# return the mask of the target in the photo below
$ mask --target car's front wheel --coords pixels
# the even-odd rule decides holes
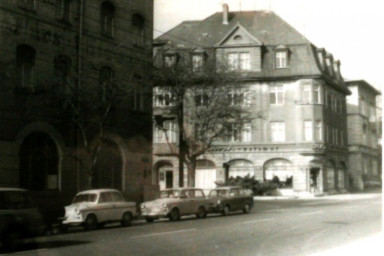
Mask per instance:
[[[132,219],[132,214],[130,212],[126,212],[125,214],[124,212],[121,222],[122,226],[130,226],[133,218]]]
[[[92,214],[91,214],[89,215],[88,215],[84,223],[84,229],[88,231],[90,230],[94,230],[96,229],[98,225],[96,216]]]
[[[205,218],[206,216],[206,212],[204,207],[202,206],[201,205],[198,209],[198,211],[196,215],[197,215],[197,218]]]
[[[169,215],[170,222],[171,221],[176,221],[180,219],[180,214],[178,209],[177,208],[173,208]]]
[[[249,204],[248,203],[244,205],[243,212],[244,213],[246,214],[250,212],[250,208],[251,208]]]

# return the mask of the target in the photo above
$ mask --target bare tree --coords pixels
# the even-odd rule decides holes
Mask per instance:
[[[172,153],[178,157],[179,161],[179,185],[183,187],[183,166],[186,165],[188,172],[188,186],[195,187],[195,182],[196,162],[200,156],[206,153],[213,147],[215,142],[222,140],[226,140],[233,135],[236,129],[240,134],[243,125],[250,122],[252,118],[246,107],[248,99],[246,93],[239,93],[234,99],[232,92],[240,89],[236,86],[236,76],[230,72],[224,72],[223,67],[219,73],[216,66],[205,66],[204,71],[194,72],[190,65],[180,62],[175,65],[168,67],[157,68],[154,72],[154,83],[155,89],[160,88],[169,92],[169,102],[166,106],[154,111],[156,124],[167,135],[167,128],[163,126],[163,121],[173,119],[176,121],[178,130],[178,149],[173,148],[167,136],[167,142]]]

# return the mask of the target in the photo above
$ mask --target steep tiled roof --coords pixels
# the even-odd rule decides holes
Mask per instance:
[[[202,47],[210,47],[216,44],[231,30],[239,24],[240,24],[250,33],[265,45],[291,44],[309,44],[309,41],[277,15],[273,12],[261,11],[246,11],[242,12],[229,12],[229,24],[224,26],[223,21],[222,12],[218,12],[201,21],[186,21],[177,26],[159,37],[155,40],[168,40],[172,41],[176,44],[183,44],[186,48],[199,46]]]
[[[318,48],[291,26],[276,14],[270,11],[244,11],[240,12],[229,12],[228,17],[228,24],[223,24],[223,12],[218,12],[213,14],[205,19],[198,21],[185,21],[154,40],[154,44],[159,46],[166,43],[165,48],[193,49],[200,48],[207,49],[212,49],[216,47],[235,29],[239,27],[245,30],[250,36],[263,46],[262,66],[260,70],[239,74],[245,79],[274,79],[279,78],[283,79],[306,76],[307,77],[322,77],[328,82],[337,90],[342,91],[347,94],[350,93],[343,83],[341,75],[332,73],[329,69],[333,67],[333,62],[331,67],[321,64],[318,55]],[[275,64],[274,50],[279,46],[283,46],[287,48],[290,55],[288,68],[276,69]],[[326,50],[322,50],[323,54],[327,54]]]

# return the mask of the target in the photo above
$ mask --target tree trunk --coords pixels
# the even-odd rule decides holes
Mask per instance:
[[[196,159],[194,158],[195,159],[190,159],[190,161],[187,165],[188,171],[188,186],[191,187],[195,187],[195,181],[196,165]]]

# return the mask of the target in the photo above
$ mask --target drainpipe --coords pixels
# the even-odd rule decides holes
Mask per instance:
[[[84,2],[84,0],[80,0],[79,3],[79,17],[78,21],[79,21],[78,25],[77,46],[77,87],[81,89],[82,64],[82,60],[81,62],[82,55],[82,51],[81,47],[82,43],[83,23]],[[78,160],[77,163],[77,191],[80,191],[80,164]],[[81,140],[79,132],[76,132],[77,141],[77,145],[78,143]]]

